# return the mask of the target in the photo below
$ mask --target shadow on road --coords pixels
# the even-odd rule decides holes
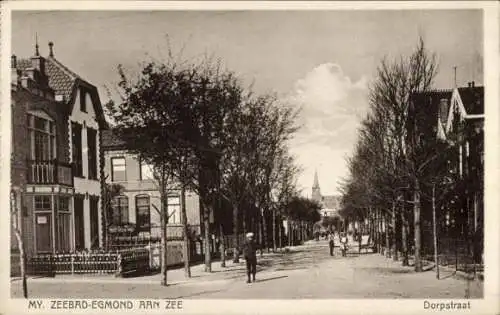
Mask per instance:
[[[179,297],[173,298],[176,299],[186,298],[198,296],[211,293],[216,293],[224,291],[222,290],[204,290],[206,291],[197,292],[187,295],[177,296]]]
[[[393,268],[387,267],[359,267],[361,268],[356,268],[357,270],[370,272],[376,272],[380,274],[407,274],[414,273],[416,272],[412,269]]]
[[[285,278],[289,277],[286,275],[282,276],[278,276],[269,278],[259,279],[256,280],[257,283],[269,281],[274,280]]]

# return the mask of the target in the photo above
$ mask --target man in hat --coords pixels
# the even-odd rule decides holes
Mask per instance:
[[[254,234],[251,232],[246,234],[246,240],[244,246],[244,250],[243,250],[245,261],[246,259],[247,279],[247,283],[251,283],[251,279],[250,277],[252,274],[252,279],[254,283],[255,281],[256,269],[256,264],[257,260],[256,255],[256,245],[254,239]]]

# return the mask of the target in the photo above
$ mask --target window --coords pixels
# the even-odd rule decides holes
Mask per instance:
[[[35,210],[38,211],[49,211],[52,209],[51,200],[51,196],[49,195],[38,195],[34,197],[35,203]]]
[[[97,148],[96,150],[97,144],[96,146],[97,131],[91,128],[87,128],[87,132],[88,152],[88,178],[91,179],[97,179]]]
[[[168,223],[173,224],[179,224],[180,222],[180,198],[177,196],[169,196],[168,199],[168,213],[169,211]]]
[[[72,158],[74,170],[74,174],[72,175],[79,177],[83,177],[82,151],[82,125],[74,122],[71,123],[72,135]]]
[[[153,174],[153,170],[152,166],[146,163],[142,160],[141,159],[140,166],[140,180],[147,180],[154,179]]]
[[[70,252],[70,240],[71,234],[70,226],[71,222],[70,203],[70,196],[58,196],[58,203],[57,230],[58,235],[57,236],[57,250],[61,252]]]
[[[126,167],[125,158],[123,157],[118,157],[114,158],[111,158],[112,174],[112,180],[113,182],[122,181],[126,181]]]
[[[118,196],[113,198],[112,203],[112,224],[115,225],[120,225],[127,224],[129,220],[128,219],[128,197],[124,196]]]
[[[27,115],[28,133],[28,140],[31,153],[31,158],[35,160],[51,160],[55,158],[56,154],[55,126],[54,122],[45,118],[40,117],[29,114]]]
[[[71,248],[70,243],[70,231],[71,214],[69,213],[59,213],[58,220],[57,219],[58,241],[58,251],[61,252],[70,252]]]
[[[86,103],[86,92],[84,88],[80,88],[80,110],[83,112],[87,112]]]
[[[70,211],[69,207],[70,197],[68,196],[59,196],[59,204],[58,211],[63,212],[68,212]]]
[[[140,231],[144,231],[149,232],[150,230],[150,197],[146,195],[142,195],[144,196],[136,196],[136,218],[137,230]]]

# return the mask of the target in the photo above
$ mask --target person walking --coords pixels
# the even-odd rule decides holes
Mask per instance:
[[[343,256],[345,257],[348,249],[348,240],[347,236],[345,232],[344,231],[341,235],[340,239],[342,255]]]
[[[329,242],[330,256],[334,256],[334,234],[331,230],[329,233]]]
[[[246,261],[247,280],[247,284],[251,282],[251,275],[252,277],[253,282],[255,282],[256,270],[256,264],[257,260],[256,251],[256,245],[254,239],[254,234],[251,232],[246,234],[246,240],[244,246],[243,254]]]

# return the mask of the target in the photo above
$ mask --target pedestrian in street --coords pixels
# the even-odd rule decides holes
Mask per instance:
[[[348,246],[348,240],[347,236],[345,232],[344,231],[341,235],[340,239],[342,254],[345,258],[347,252]]]
[[[254,234],[251,232],[246,234],[246,240],[244,246],[243,254],[246,261],[247,279],[247,283],[251,283],[251,275],[252,277],[253,282],[255,282],[256,268],[256,264],[257,260],[256,255],[256,245],[254,239]]]
[[[334,233],[331,231],[330,230],[329,237],[329,242],[330,256],[334,256]]]

